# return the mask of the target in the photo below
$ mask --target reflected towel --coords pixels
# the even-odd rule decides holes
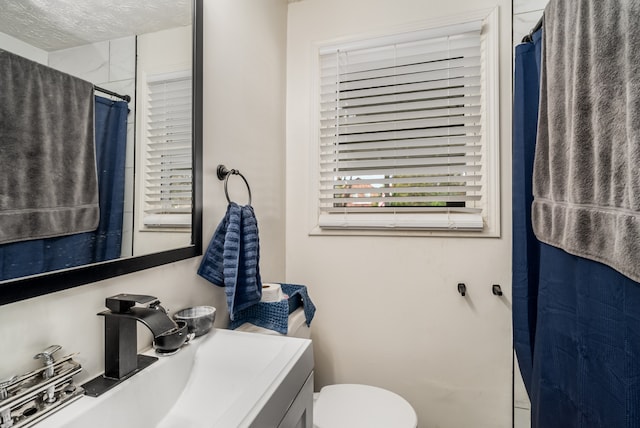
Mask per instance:
[[[256,217],[253,208],[248,205],[242,207],[232,201],[228,207],[224,218],[217,228],[198,269],[199,275],[216,285],[225,287],[225,291],[230,319],[234,319],[237,312],[253,305],[260,301],[262,293],[262,284],[259,271],[259,237]]]
[[[0,243],[6,243],[66,235],[95,230],[99,221],[98,192],[94,135],[94,107],[93,84],[0,49],[0,172]]]

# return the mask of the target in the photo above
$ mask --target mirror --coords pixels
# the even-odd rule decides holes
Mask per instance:
[[[97,230],[101,230],[103,220],[114,212],[121,225],[117,232],[109,231],[109,236],[117,236],[117,244],[108,257],[86,259],[82,253],[77,259],[86,261],[48,267],[0,277],[0,305],[70,288],[196,256],[201,255],[202,199],[202,0],[131,0],[112,2],[97,0],[80,2],[28,0],[0,0],[0,49],[49,69],[54,69],[92,83],[95,88],[95,152],[99,193],[100,221]],[[124,106],[125,123],[118,128],[121,135],[118,175],[123,177],[122,193],[113,193],[116,186],[101,176],[106,169],[102,147],[114,146],[100,141],[98,103]],[[52,251],[60,241],[98,231],[92,231],[50,238],[19,238],[0,244],[0,270],[13,262],[18,268],[28,264],[47,264],[30,259],[38,252],[48,259],[66,251]],[[119,208],[104,212],[106,192]],[[121,98],[121,94],[133,97],[127,106]],[[0,120],[0,132],[9,126]],[[90,235],[91,243],[103,238]],[[19,253],[27,259],[13,257]],[[13,245],[12,251],[1,251]],[[38,251],[32,251],[34,245],[39,245]]]

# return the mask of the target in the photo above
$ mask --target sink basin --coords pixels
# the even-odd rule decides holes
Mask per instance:
[[[314,362],[310,340],[254,334],[214,328],[208,335],[195,339],[186,345],[175,355],[161,358],[156,362],[99,397],[95,398],[86,396],[42,421],[38,428],[66,427],[71,428],[130,426],[156,428],[182,428],[276,426],[304,385],[309,384]],[[145,354],[155,355],[152,350]]]

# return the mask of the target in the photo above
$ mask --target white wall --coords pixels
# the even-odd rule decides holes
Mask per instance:
[[[261,233],[261,267],[265,280],[278,280],[284,278],[284,116],[286,29],[286,1],[218,0],[204,2],[204,53],[205,57],[204,114],[204,235],[207,242],[226,209],[222,185],[215,176],[216,164],[222,162],[245,173],[254,191],[254,202]],[[226,325],[226,308],[223,289],[214,286],[196,275],[199,259],[192,259],[0,307],[0,380],[38,367],[32,356],[50,344],[61,344],[64,348],[61,353],[81,352],[79,358],[85,369],[79,379],[87,379],[103,371],[103,320],[95,314],[104,309],[104,298],[122,292],[156,295],[173,311],[195,304],[212,304],[220,310],[216,326]],[[151,345],[150,335],[146,331],[138,341],[141,348]]]
[[[15,38],[7,34],[0,32],[0,48],[36,62],[46,65],[48,60],[48,54],[46,51],[42,50]]]
[[[218,163],[237,169],[245,176],[251,187],[260,235],[260,265],[263,282],[284,281],[285,245],[285,144],[286,44],[287,0],[205,0],[205,110],[204,114],[205,170],[204,190],[205,210],[215,206],[216,217],[205,221],[204,237],[207,242],[225,211],[227,203],[224,194],[222,182],[218,181],[215,174]],[[232,177],[228,182],[231,199],[241,204],[247,203],[247,191],[241,177]]]
[[[473,428],[511,426],[512,412],[511,269],[511,149],[511,2],[506,0],[439,0],[426,2],[422,0],[307,0],[289,4],[287,64],[287,171],[286,273],[288,281],[307,284],[318,310],[312,326],[316,364],[316,388],[333,383],[365,383],[387,388],[404,396],[417,410],[420,427]],[[497,7],[500,15],[500,104],[502,238],[372,237],[309,236],[309,190],[314,179],[308,172],[312,149],[311,59],[313,43],[479,9]],[[466,282],[469,292],[465,299],[456,292],[457,282]],[[491,294],[491,284],[500,284],[505,294],[501,299]]]

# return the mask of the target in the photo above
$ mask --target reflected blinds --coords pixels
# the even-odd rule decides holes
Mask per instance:
[[[481,42],[481,20],[475,22],[320,49],[320,227],[352,227],[449,228],[482,229],[482,144],[483,114]]]
[[[145,195],[144,225],[148,227],[191,227],[192,191],[192,93],[191,76],[185,73],[162,75],[147,79],[148,86],[146,136]]]

